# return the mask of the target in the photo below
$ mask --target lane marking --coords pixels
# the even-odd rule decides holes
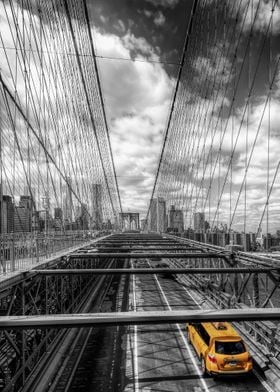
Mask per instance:
[[[139,376],[138,357],[138,344],[137,329],[137,325],[134,325],[134,352],[133,362],[134,364],[134,392],[139,392]],[[132,275],[133,296],[133,311],[135,312],[137,311],[136,298],[136,289],[135,274]],[[133,263],[131,260],[131,266],[133,269]]]
[[[179,324],[175,324],[179,332],[187,350],[192,362],[195,369],[199,377],[201,383],[205,391],[210,392],[210,391],[204,379],[201,371],[197,364],[197,362],[190,348],[190,346],[187,341],[185,336],[182,331]],[[154,277],[160,290],[163,297],[169,310],[173,310],[172,309],[163,290],[159,281],[156,275],[154,273],[153,275]],[[151,269],[152,268],[149,261],[148,262],[148,263]]]
[[[254,368],[252,372],[253,373],[265,389],[269,392],[274,392],[274,391],[270,386],[263,378]],[[186,288],[183,286],[182,286],[185,291],[192,299],[201,310],[202,308],[200,304],[199,306],[199,304],[190,292],[188,292]]]

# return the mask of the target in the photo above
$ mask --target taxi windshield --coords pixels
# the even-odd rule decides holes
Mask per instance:
[[[232,355],[241,354],[245,352],[246,352],[245,346],[244,345],[242,341],[233,341],[229,342],[217,341],[215,343],[215,352],[218,354]]]

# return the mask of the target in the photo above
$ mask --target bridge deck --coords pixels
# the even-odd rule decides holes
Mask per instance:
[[[214,390],[218,392],[244,391],[271,392],[269,385],[257,371],[244,379],[216,381],[202,375],[200,363],[192,347],[187,343],[185,325],[186,321],[243,320],[280,320],[280,308],[269,309],[229,309],[223,310],[211,309],[212,304],[204,298],[194,278],[199,274],[214,273],[225,276],[228,280],[230,275],[239,276],[264,274],[273,272],[271,268],[257,267],[228,267],[228,261],[220,253],[192,250],[187,246],[183,248],[184,267],[177,266],[183,255],[172,250],[170,258],[168,252],[153,253],[143,238],[129,248],[128,254],[120,254],[121,249],[127,242],[124,234],[123,241],[110,239],[110,245],[114,244],[114,253],[95,252],[96,242],[74,252],[63,261],[59,269],[55,269],[56,258],[33,267],[32,271],[22,272],[22,276],[43,281],[50,291],[49,295],[50,304],[54,303],[52,287],[58,292],[73,278],[90,276],[107,279],[108,286],[101,284],[106,294],[97,295],[96,300],[102,299],[103,305],[92,309],[103,309],[94,312],[90,309],[87,313],[35,315],[0,317],[0,331],[20,328],[27,329],[38,328],[43,331],[52,327],[57,331],[66,331],[64,327],[88,326],[81,334],[82,339],[80,344],[74,343],[72,351],[62,354],[73,364],[63,366],[56,384],[63,390],[62,386],[71,379],[71,390],[78,390],[84,384],[84,391],[112,390],[117,383],[124,392],[145,390],[156,391],[163,389],[169,391],[188,390],[192,392]],[[40,380],[42,374],[49,375],[57,371],[55,365],[51,365],[38,375],[38,385],[46,384],[46,375]],[[61,348],[54,347],[52,364],[58,363],[62,360]],[[176,247],[178,241],[169,237],[167,246]],[[139,244],[145,248],[144,254],[134,253],[135,248],[140,248]],[[159,265],[155,258],[164,256],[164,262]],[[177,279],[182,273],[186,279],[183,284]],[[123,258],[124,269],[115,268]],[[105,263],[110,262],[110,268],[100,265],[101,259]],[[98,245],[102,247],[104,242],[109,240],[98,239]],[[206,268],[198,267],[210,262]],[[157,251],[156,245],[149,245]],[[275,266],[274,273],[279,271]]]

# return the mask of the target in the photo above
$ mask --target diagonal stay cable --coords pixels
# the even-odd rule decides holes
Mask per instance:
[[[91,121],[95,137],[96,137],[97,146],[99,154],[103,172],[110,199],[111,205],[114,212],[115,212],[114,204],[113,202],[111,193],[106,172],[104,164],[102,157],[101,149],[97,133],[95,124],[88,94],[85,81],[84,75],[82,69],[81,61],[79,55],[78,48],[70,15],[69,7],[67,1],[68,0],[64,0],[64,6],[68,22],[71,35],[73,41],[74,47],[76,54],[76,58],[84,90],[87,104],[89,111]]]
[[[269,202],[271,194],[273,190],[274,185],[277,177],[277,175],[279,171],[280,165],[280,161],[278,161],[277,167],[276,167],[272,182],[270,187],[268,193],[264,207],[261,217],[258,227],[257,232],[259,235],[261,228],[261,227],[266,210],[268,207]]]
[[[30,128],[30,129],[42,147],[46,155],[54,165],[65,182],[73,193],[77,200],[81,203],[83,203],[82,202],[76,193],[73,189],[67,178],[62,172],[58,166],[54,159],[46,148],[46,147],[41,139],[28,119],[23,111],[23,110],[13,95],[5,82],[2,77],[2,75],[0,72],[0,82],[2,85],[4,90],[8,95],[23,118],[26,123]]]
[[[183,51],[178,72],[177,80],[171,107],[166,130],[160,157],[154,184],[150,201],[146,217],[147,220],[151,206],[151,200],[153,199],[158,178],[165,149],[166,143],[170,128],[171,121],[176,101],[178,91],[181,79],[182,72],[185,60],[186,54],[189,44],[194,18],[199,0],[194,0],[192,8],[191,14],[187,28],[186,33]]]
[[[90,40],[90,45],[93,58],[95,71],[96,73],[96,77],[101,104],[106,133],[107,138],[109,147],[110,156],[112,164],[114,177],[115,181],[119,203],[120,208],[120,212],[122,212],[122,206],[120,196],[118,183],[116,173],[114,161],[112,151],[110,138],[109,133],[109,129],[107,119],[102,91],[101,86],[96,58],[97,57],[95,51],[93,41],[92,33],[90,28],[90,24],[88,10],[86,2],[86,0],[83,0],[84,9],[88,30],[88,32]]]
[[[269,100],[271,96],[272,87],[276,78],[278,74],[279,67],[280,61],[280,57],[278,57],[278,58],[272,78],[271,82],[269,86],[269,91],[267,95],[266,99],[261,116],[257,130],[251,150],[250,155],[247,162],[244,175],[238,195],[234,209],[233,214],[231,218],[230,224],[230,228],[231,228],[237,208],[240,199],[244,184],[246,180],[247,175],[252,158],[257,141],[261,128],[262,123]],[[277,169],[276,174],[278,170],[278,166],[277,165]],[[275,182],[275,177],[274,180]]]
[[[230,170],[230,166],[233,159],[234,154],[241,131],[245,116],[249,103],[248,99],[244,108],[243,113],[237,135],[233,149],[230,158],[223,184],[222,190],[220,195],[215,213],[213,220],[212,227],[213,227],[216,217],[222,198],[223,193],[228,176]],[[265,36],[261,47],[253,77],[250,88],[248,93],[248,97],[250,97],[254,88],[258,70],[260,65],[263,51],[265,47],[265,42],[269,29],[271,22],[272,16],[269,21]],[[259,125],[255,139],[249,159],[246,168],[243,181],[240,190],[239,194],[234,211],[233,216],[234,216],[237,206],[238,201],[239,203],[240,196],[246,179],[248,168],[250,164],[255,143],[259,133],[260,129],[260,125]],[[272,85],[276,76],[279,62],[279,57],[277,63],[272,81],[269,87],[270,89],[267,97],[270,95]],[[266,99],[265,108],[267,107],[268,98]],[[227,120],[225,130],[226,132],[228,122]],[[231,219],[230,227],[232,225],[233,219]],[[264,112],[261,119],[261,123],[264,115]],[[274,8],[276,4],[276,0],[274,6]]]

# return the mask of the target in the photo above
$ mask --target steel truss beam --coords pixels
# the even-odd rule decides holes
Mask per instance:
[[[118,239],[120,240],[114,239],[107,239],[103,241],[98,242],[100,243],[113,244],[162,244],[166,245],[167,244],[171,244],[176,245],[174,244],[179,244],[179,241],[177,241],[166,239],[167,240],[155,239],[150,240],[144,239],[145,240],[139,239],[141,240],[133,239]]]
[[[252,321],[275,320],[280,320],[280,308],[248,308],[246,309],[234,309],[218,310],[214,309],[194,310],[162,311],[121,312],[107,313],[92,313],[47,315],[33,316],[7,316],[0,317],[0,329],[20,328],[21,329],[30,329],[46,327],[59,328],[64,328],[92,326],[102,326],[148,324],[167,324],[171,323],[200,322],[229,321]]]
[[[211,253],[174,253],[170,252],[170,253],[165,252],[163,253],[152,253],[148,252],[142,253],[108,253],[91,252],[87,253],[74,253],[68,256],[74,258],[93,258],[91,257],[98,258],[120,258],[124,259],[129,258],[148,258],[152,257],[165,258],[180,258],[180,259],[184,258],[191,259],[191,258],[195,259],[205,258],[209,259],[214,258],[226,258],[225,254]]]
[[[172,239],[166,238],[160,235],[156,236],[149,236],[145,237],[141,235],[139,236],[128,236],[121,234],[120,235],[120,236],[114,234],[110,236],[112,237],[108,237],[108,241],[122,241],[124,242],[128,240],[143,241],[174,241],[173,237]],[[176,242],[176,239],[175,240]]]
[[[36,274],[35,270],[20,273],[20,281],[8,280],[9,284],[5,285],[0,285],[0,304],[1,314],[17,316],[20,315],[29,315],[53,313],[72,313],[84,311],[82,307],[88,294],[93,292],[96,288],[99,281],[105,281],[106,277],[90,275],[52,276],[44,276]],[[4,354],[0,357],[0,391],[3,382],[5,391],[19,391],[30,373],[44,356],[46,351],[54,344],[55,340],[61,338],[65,331],[47,330],[43,331],[37,330],[18,331],[10,330],[0,330],[0,352]],[[75,260],[70,263],[75,268],[79,268],[84,267],[90,269],[96,266],[96,260]],[[67,262],[67,258],[59,260],[61,261],[56,260],[56,265],[61,269]],[[102,268],[108,267],[108,262],[102,260]],[[113,260],[110,260],[110,266],[113,266]],[[47,266],[54,266],[54,264],[47,263]]]
[[[181,246],[185,244],[180,244],[179,242],[161,241],[151,241],[153,242],[145,241],[138,241],[140,242],[134,241],[120,241],[116,242],[112,241],[106,241],[97,243],[98,244],[108,246],[170,246],[177,246],[175,245]],[[190,244],[189,247],[192,247]]]
[[[114,269],[116,268],[106,269],[60,269],[38,270],[29,272],[31,273],[45,275],[80,275],[85,274],[100,275],[107,274],[105,275],[114,274],[158,274],[163,273],[186,274],[225,274],[248,273],[268,273],[275,272],[280,273],[280,267],[275,269],[267,268],[122,268]]]
[[[226,250],[222,247],[206,243],[196,241],[181,237],[176,237],[172,235],[166,234],[164,235],[172,240],[176,238],[177,243],[181,245],[187,245],[196,247],[200,247],[200,251],[220,252],[224,252],[229,255],[233,253],[236,261],[243,262],[247,262],[266,267],[270,266],[273,267],[277,267],[279,264],[279,260],[274,258],[272,253],[267,256],[261,255],[256,252],[247,252],[237,251],[231,252],[228,250]]]
[[[161,251],[168,250],[175,251],[179,250],[192,251],[201,251],[201,248],[195,247],[197,248],[193,248],[188,246],[173,246],[175,245],[170,246],[148,247],[150,245],[146,245],[142,247],[134,247],[132,244],[132,247],[128,245],[124,245],[123,247],[118,246],[116,247],[103,247],[103,244],[99,246],[97,244],[96,248],[98,249],[98,252],[119,251],[137,251],[141,250],[148,251]],[[95,248],[93,248],[88,248],[88,250],[91,250]],[[85,251],[85,249],[82,250]]]

